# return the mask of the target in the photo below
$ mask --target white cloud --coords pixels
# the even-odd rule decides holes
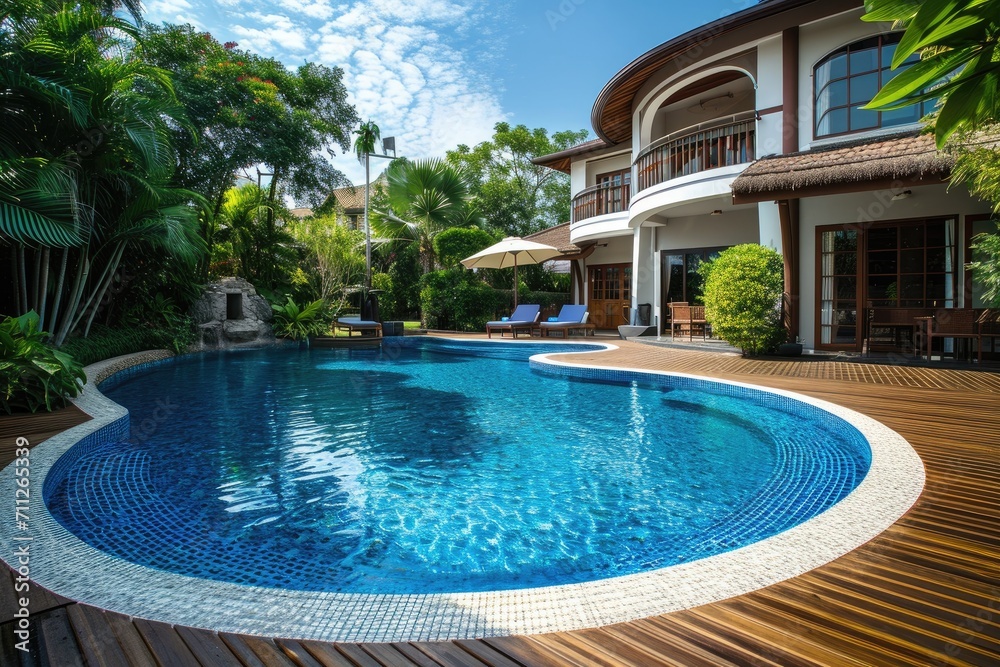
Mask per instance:
[[[376,121],[384,135],[395,135],[398,152],[412,159],[441,156],[461,143],[473,145],[491,137],[493,125],[506,117],[499,103],[499,87],[482,68],[498,54],[487,41],[494,30],[490,16],[498,10],[496,0],[151,0],[146,18],[153,21],[189,22],[212,33],[220,42],[237,41],[240,47],[294,66],[310,61],[342,68],[349,99],[362,119]],[[334,164],[356,183],[363,181],[364,173],[351,153],[335,158]],[[372,164],[380,170],[386,161]]]

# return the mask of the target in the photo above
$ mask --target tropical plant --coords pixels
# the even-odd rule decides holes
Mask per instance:
[[[333,304],[333,309],[339,311],[346,302],[350,288],[362,283],[365,273],[365,257],[363,253],[364,235],[360,230],[352,230],[339,223],[335,215],[308,218],[294,222],[289,228],[291,235],[307,252],[304,262],[306,276],[313,275],[318,278],[317,295],[328,304]]]
[[[704,300],[707,321],[711,323],[713,333],[748,354],[759,354],[772,351],[785,341],[787,335],[781,321],[781,302],[783,286],[783,258],[773,249],[755,244],[743,244],[726,249],[716,258],[702,264],[699,269],[705,279]]]
[[[358,158],[361,159],[368,155],[375,153],[377,144],[381,136],[379,126],[369,119],[369,120],[360,124],[354,144],[354,149]]]
[[[286,283],[297,259],[293,248],[294,240],[285,227],[285,220],[291,217],[282,203],[271,201],[266,191],[252,182],[227,191],[218,214],[214,219],[212,235],[215,240],[213,262],[223,262],[233,259],[227,265],[234,274],[244,278],[260,289],[272,290]]]
[[[863,20],[874,22],[892,21],[906,29],[893,55],[892,68],[897,68],[914,54],[920,53],[921,61],[891,79],[865,108],[883,110],[898,109],[918,102],[940,98],[939,111],[934,123],[935,136],[939,149],[959,129],[974,130],[982,125],[997,121],[997,112],[1000,99],[1000,0],[954,0],[927,2],[916,0],[866,0]]]
[[[39,316],[33,310],[19,317],[7,317],[0,324],[0,407],[5,413],[51,411],[65,406],[69,398],[78,395],[81,385],[86,382],[86,376],[80,364],[67,353],[54,349],[44,342],[48,335],[39,329]]]
[[[377,211],[372,220],[372,228],[382,240],[408,240],[417,244],[425,272],[432,270],[437,262],[432,240],[439,232],[454,227],[466,227],[478,224],[480,219],[471,197],[464,172],[440,159],[428,159],[411,162],[403,159],[392,162],[386,171],[388,210]]]
[[[922,100],[941,97],[932,121],[937,145],[951,151],[956,159],[951,181],[966,183],[973,194],[991,202],[996,213],[1000,213],[1000,154],[995,139],[1000,135],[1000,0],[975,0],[931,2],[912,0],[866,0],[866,13],[862,18],[868,21],[893,21],[906,29],[893,57],[893,68],[916,52],[920,54],[921,61],[893,78],[870,103],[870,107],[884,109],[898,108]],[[1000,306],[1000,236],[999,232],[976,236],[973,249],[980,258],[968,265],[978,283],[985,287],[984,299]]]
[[[325,305],[322,299],[314,301],[301,308],[288,296],[286,303],[281,305],[272,304],[272,309],[274,313],[274,332],[276,336],[296,340],[303,340],[311,336],[319,335],[325,332],[329,324],[323,321],[323,317]]]
[[[168,186],[177,160],[169,141],[169,127],[183,128],[186,122],[173,94],[168,74],[142,60],[137,28],[110,13],[107,3],[18,3],[1,32],[0,66],[7,99],[0,109],[0,221],[0,237],[14,244],[13,274],[18,312],[34,309],[40,316],[40,327],[52,331],[57,346],[75,329],[87,333],[99,311],[109,303],[111,286],[120,268],[130,262],[130,253],[140,249],[159,249],[190,261],[202,250],[196,224],[195,194]],[[45,126],[37,126],[37,118],[47,118]]]

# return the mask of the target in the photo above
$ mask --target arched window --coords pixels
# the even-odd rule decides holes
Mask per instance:
[[[914,123],[933,109],[934,101],[928,101],[897,110],[881,112],[866,110],[859,108],[868,103],[887,81],[919,60],[919,56],[913,55],[895,71],[890,70],[893,54],[903,33],[892,33],[862,40],[844,47],[830,54],[818,63],[814,70],[815,116],[815,136],[819,138]]]

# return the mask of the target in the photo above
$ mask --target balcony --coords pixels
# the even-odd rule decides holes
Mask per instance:
[[[590,187],[582,191],[573,198],[572,205],[572,221],[576,222],[586,219],[608,214],[627,211],[630,199],[630,183],[615,185],[600,184]]]
[[[721,167],[732,166],[753,161],[755,148],[756,112],[749,111],[725,118],[712,120],[671,134],[655,142],[642,151],[635,162],[637,192],[672,179]]]

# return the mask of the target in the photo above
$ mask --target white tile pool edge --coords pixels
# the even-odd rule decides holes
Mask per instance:
[[[507,591],[454,594],[392,595],[317,593],[235,585],[179,575],[137,565],[92,548],[62,527],[48,512],[41,500],[41,486],[48,472],[62,454],[82,438],[128,413],[89,385],[75,404],[95,418],[46,441],[31,451],[32,496],[28,531],[17,532],[13,520],[0,521],[0,543],[4,544],[3,559],[17,569],[14,537],[30,536],[30,576],[33,583],[75,600],[124,614],[181,625],[256,635],[350,642],[426,641],[575,630],[627,621],[688,608],[744,594],[806,572],[846,554],[884,531],[909,509],[922,492],[925,476],[922,462],[909,444],[898,434],[877,421],[837,405],[790,392],[685,374],[600,366],[601,369],[684,377],[744,387],[790,397],[825,410],[855,426],[868,440],[873,451],[870,471],[855,490],[827,511],[791,529],[751,545],[711,557],[650,572],[578,584]],[[13,505],[15,481],[12,464],[0,473],[0,498],[10,498]],[[121,358],[87,367],[88,377],[100,377],[109,364],[123,364]],[[552,353],[531,357],[535,363],[580,367],[555,360]]]

